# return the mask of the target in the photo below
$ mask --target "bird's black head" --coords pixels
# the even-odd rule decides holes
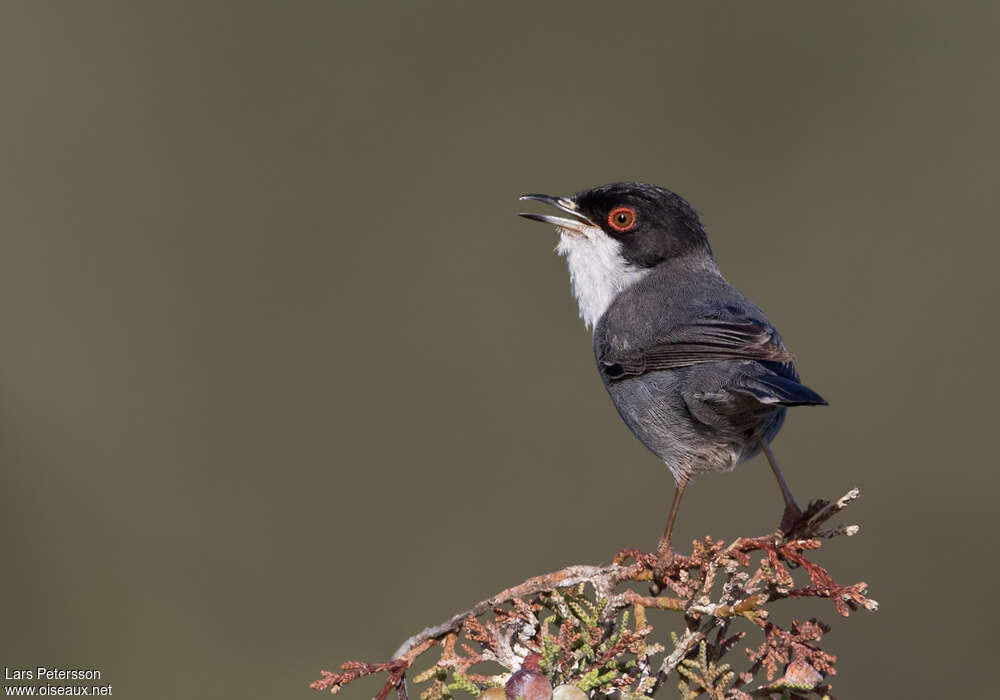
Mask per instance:
[[[561,215],[526,213],[519,214],[530,219],[555,225],[561,236],[556,251],[567,258],[573,292],[579,303],[581,315],[587,325],[593,327],[612,301],[620,294],[664,262],[675,260],[696,261],[698,267],[708,269],[706,262],[711,262],[711,252],[706,235],[694,210],[683,198],[663,188],[639,183],[616,183],[582,191],[570,198],[538,194],[523,195],[520,199],[538,201],[556,208]]]
[[[579,192],[571,198],[580,213],[597,225],[609,236],[620,242],[622,256],[634,265],[645,268],[653,267],[666,260],[689,254],[712,254],[707,237],[696,212],[685,199],[666,189],[648,184],[628,182],[610,184]]]

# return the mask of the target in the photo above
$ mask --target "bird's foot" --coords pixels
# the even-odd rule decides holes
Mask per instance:
[[[675,557],[675,553],[672,548],[670,541],[661,539],[657,546],[656,559],[653,569],[653,582],[650,586],[650,594],[654,596],[658,596],[662,590],[659,582],[665,578],[667,570],[673,562]]]
[[[782,535],[787,536],[791,534],[800,523],[805,513],[793,502],[786,504],[781,521],[780,520],[779,529]]]

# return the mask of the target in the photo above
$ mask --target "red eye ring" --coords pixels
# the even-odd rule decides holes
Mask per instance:
[[[621,232],[625,232],[631,229],[635,226],[637,218],[635,210],[629,207],[618,207],[610,212],[607,219],[609,226],[615,230]]]

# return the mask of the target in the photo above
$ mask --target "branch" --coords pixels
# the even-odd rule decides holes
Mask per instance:
[[[819,549],[824,539],[857,534],[857,526],[827,526],[827,521],[860,496],[855,488],[836,502],[814,501],[788,532],[736,539],[728,545],[708,537],[694,541],[690,555],[676,555],[666,565],[656,554],[632,549],[621,551],[607,566],[575,565],[528,579],[408,638],[388,661],[380,663],[346,662],[339,673],[325,671],[310,687],[333,692],[363,676],[385,672],[386,680],[375,700],[383,700],[393,688],[406,700],[406,672],[431,648],[440,647],[440,656],[427,670],[412,677],[415,683],[432,683],[419,695],[424,700],[449,700],[458,689],[474,695],[487,688],[517,682],[517,691],[541,688],[542,695],[523,700],[546,700],[554,683],[572,684],[581,691],[628,697],[653,696],[675,671],[679,674],[682,697],[738,698],[769,697],[793,691],[800,696],[827,693],[836,658],[820,649],[817,642],[829,628],[815,620],[785,630],[768,621],[767,605],[791,598],[830,598],[843,617],[860,607],[874,612],[878,604],[867,597],[866,583],[842,585],[806,555]],[[719,662],[746,633],[727,636],[730,625],[742,621],[763,633],[764,641],[756,650],[746,650],[750,666],[737,675]],[[653,630],[645,613],[650,609],[683,613],[684,631],[679,637],[671,633],[671,651],[648,639]],[[472,672],[473,667],[488,661],[499,663],[507,671],[490,676]],[[674,595],[643,595],[627,585],[642,582],[658,593],[670,590]],[[751,566],[750,552],[764,553],[756,568]],[[765,674],[767,682],[750,689],[759,674]],[[793,572],[809,580],[797,583]]]
[[[601,592],[611,592],[619,582],[626,580],[637,580],[640,565],[634,564],[629,566],[613,563],[608,566],[601,567],[585,565],[572,565],[560,570],[531,578],[524,582],[505,590],[477,603],[469,609],[455,615],[443,622],[428,628],[406,640],[393,654],[393,658],[400,658],[416,646],[428,640],[438,640],[450,633],[458,631],[468,617],[477,617],[496,607],[512,600],[563,587],[570,587],[583,583],[589,583]]]

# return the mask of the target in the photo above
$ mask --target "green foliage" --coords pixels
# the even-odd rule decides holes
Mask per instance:
[[[556,666],[561,648],[556,639],[548,634],[544,634],[542,638],[542,650],[539,665],[542,671],[551,678],[555,675]]]
[[[645,668],[649,663],[649,657],[663,649],[661,645],[646,645],[644,637],[652,630],[645,622],[644,616],[637,616],[635,624],[631,624],[630,611],[626,609],[619,614],[610,614],[608,599],[594,597],[584,584],[572,588],[550,591],[540,598],[541,605],[554,613],[545,618],[542,627],[539,667],[549,677],[553,684],[570,683],[587,692],[596,690],[605,693],[616,689],[628,696],[628,686],[637,681],[635,676],[640,658]]]
[[[460,673],[457,672],[453,674],[453,682],[448,686],[449,690],[460,690],[468,693],[475,697],[479,695],[481,690],[476,684]]]
[[[727,689],[735,679],[735,674],[729,670],[730,664],[717,665],[714,661],[709,660],[706,643],[703,639],[699,645],[698,656],[694,659],[684,659],[677,668],[678,673],[687,680],[680,681],[679,686],[683,700],[692,700],[704,692],[714,700],[723,700]]]
[[[618,676],[618,670],[613,668],[605,673],[600,673],[601,669],[597,667],[592,667],[577,680],[573,683],[585,692],[608,685]]]

